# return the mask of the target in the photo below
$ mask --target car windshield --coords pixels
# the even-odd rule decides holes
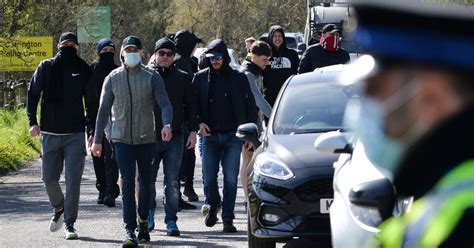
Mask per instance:
[[[359,97],[359,84],[353,84],[348,86],[332,83],[327,83],[312,83],[289,85],[285,90],[278,105],[273,123],[273,130],[275,134],[291,134],[325,132],[335,130],[344,129],[343,122],[344,113],[348,99]]]

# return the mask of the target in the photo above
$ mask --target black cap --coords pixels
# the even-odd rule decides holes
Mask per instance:
[[[142,49],[142,45],[141,41],[138,37],[134,36],[128,36],[123,40],[122,49],[126,49],[128,47],[132,46],[136,47],[136,48],[141,50]]]
[[[155,44],[154,52],[155,50],[155,52],[160,49],[164,48],[172,50],[174,53],[176,49],[175,43],[171,40],[168,38],[160,38]]]
[[[461,69],[473,70],[474,44],[474,12],[470,7],[454,6],[449,7],[445,5],[429,4],[413,1],[408,2],[404,1],[399,2],[377,1],[370,2],[365,1],[354,4],[358,24],[356,33],[357,43],[363,52],[369,53],[379,60],[386,61],[403,61],[417,64],[438,65]]]
[[[109,46],[114,48],[115,50],[115,45],[113,41],[111,39],[107,38],[102,38],[104,39],[99,40],[97,47],[97,52],[99,55],[101,51],[104,47]]]
[[[328,24],[324,26],[321,32],[324,34],[324,33],[331,32],[331,33],[334,32],[339,32],[339,28],[338,30],[337,27],[333,24]]]
[[[78,44],[78,39],[76,35],[77,34],[75,34],[71,32],[64,32],[66,33],[62,33],[60,37],[59,42],[60,44],[64,43],[68,41],[72,41],[77,44]]]

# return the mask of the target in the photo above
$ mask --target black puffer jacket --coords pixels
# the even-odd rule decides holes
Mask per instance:
[[[221,131],[235,131],[240,124],[251,122],[256,122],[257,110],[254,98],[250,90],[249,84],[245,75],[233,69],[229,66],[230,58],[227,52],[227,47],[223,40],[218,39],[211,42],[208,46],[207,51],[216,51],[224,55],[223,64],[223,68],[218,71],[214,70],[211,66],[198,72],[193,79],[193,90],[198,103],[198,108],[197,117],[198,123],[204,123],[208,124],[212,132],[216,130]],[[225,102],[223,105],[215,104],[217,102],[210,98],[211,94]],[[214,121],[220,122],[215,126],[209,125]],[[210,89],[212,85],[213,88],[217,85],[221,86],[215,92],[216,88]]]
[[[173,109],[173,113],[172,130],[174,134],[180,134],[184,124],[189,122],[191,131],[198,131],[198,124],[196,120],[196,115],[197,107],[194,95],[192,93],[191,83],[192,81],[192,76],[184,71],[180,70],[173,65],[168,68],[158,66],[154,63],[152,63],[151,68],[158,72],[163,79],[168,96]],[[156,105],[155,108],[155,116],[156,130],[161,130],[162,126],[161,113],[161,108]]]
[[[340,64],[344,64],[351,60],[350,59],[349,55],[345,50],[341,48],[334,52],[327,51],[320,46],[320,44],[309,46],[302,56],[300,64],[298,68],[298,73],[303,73],[313,71],[317,68],[333,65]]]
[[[277,25],[276,25],[270,28],[268,36],[268,42],[272,49],[272,56],[270,59],[270,63],[264,71],[263,74],[263,83],[265,90],[265,97],[269,104],[273,106],[280,89],[286,80],[292,75],[296,74],[299,64],[299,60],[297,52],[291,49],[287,48],[283,28]],[[282,45],[278,49],[272,42],[274,34],[277,31],[283,33],[283,41]]]

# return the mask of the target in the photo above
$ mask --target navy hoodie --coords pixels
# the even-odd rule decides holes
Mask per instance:
[[[299,64],[299,60],[297,52],[291,49],[287,48],[284,32],[282,26],[276,25],[270,28],[268,36],[268,42],[272,49],[272,56],[270,59],[270,63],[264,71],[263,74],[263,83],[265,90],[265,97],[269,104],[273,106],[280,89],[286,80],[292,75],[296,74]],[[272,40],[275,32],[277,31],[283,34],[283,41],[282,45],[278,48],[273,44]]]

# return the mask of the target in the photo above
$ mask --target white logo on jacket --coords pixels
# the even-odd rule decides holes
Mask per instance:
[[[271,69],[282,69],[291,68],[291,61],[286,57],[273,57],[271,61],[270,60]]]

